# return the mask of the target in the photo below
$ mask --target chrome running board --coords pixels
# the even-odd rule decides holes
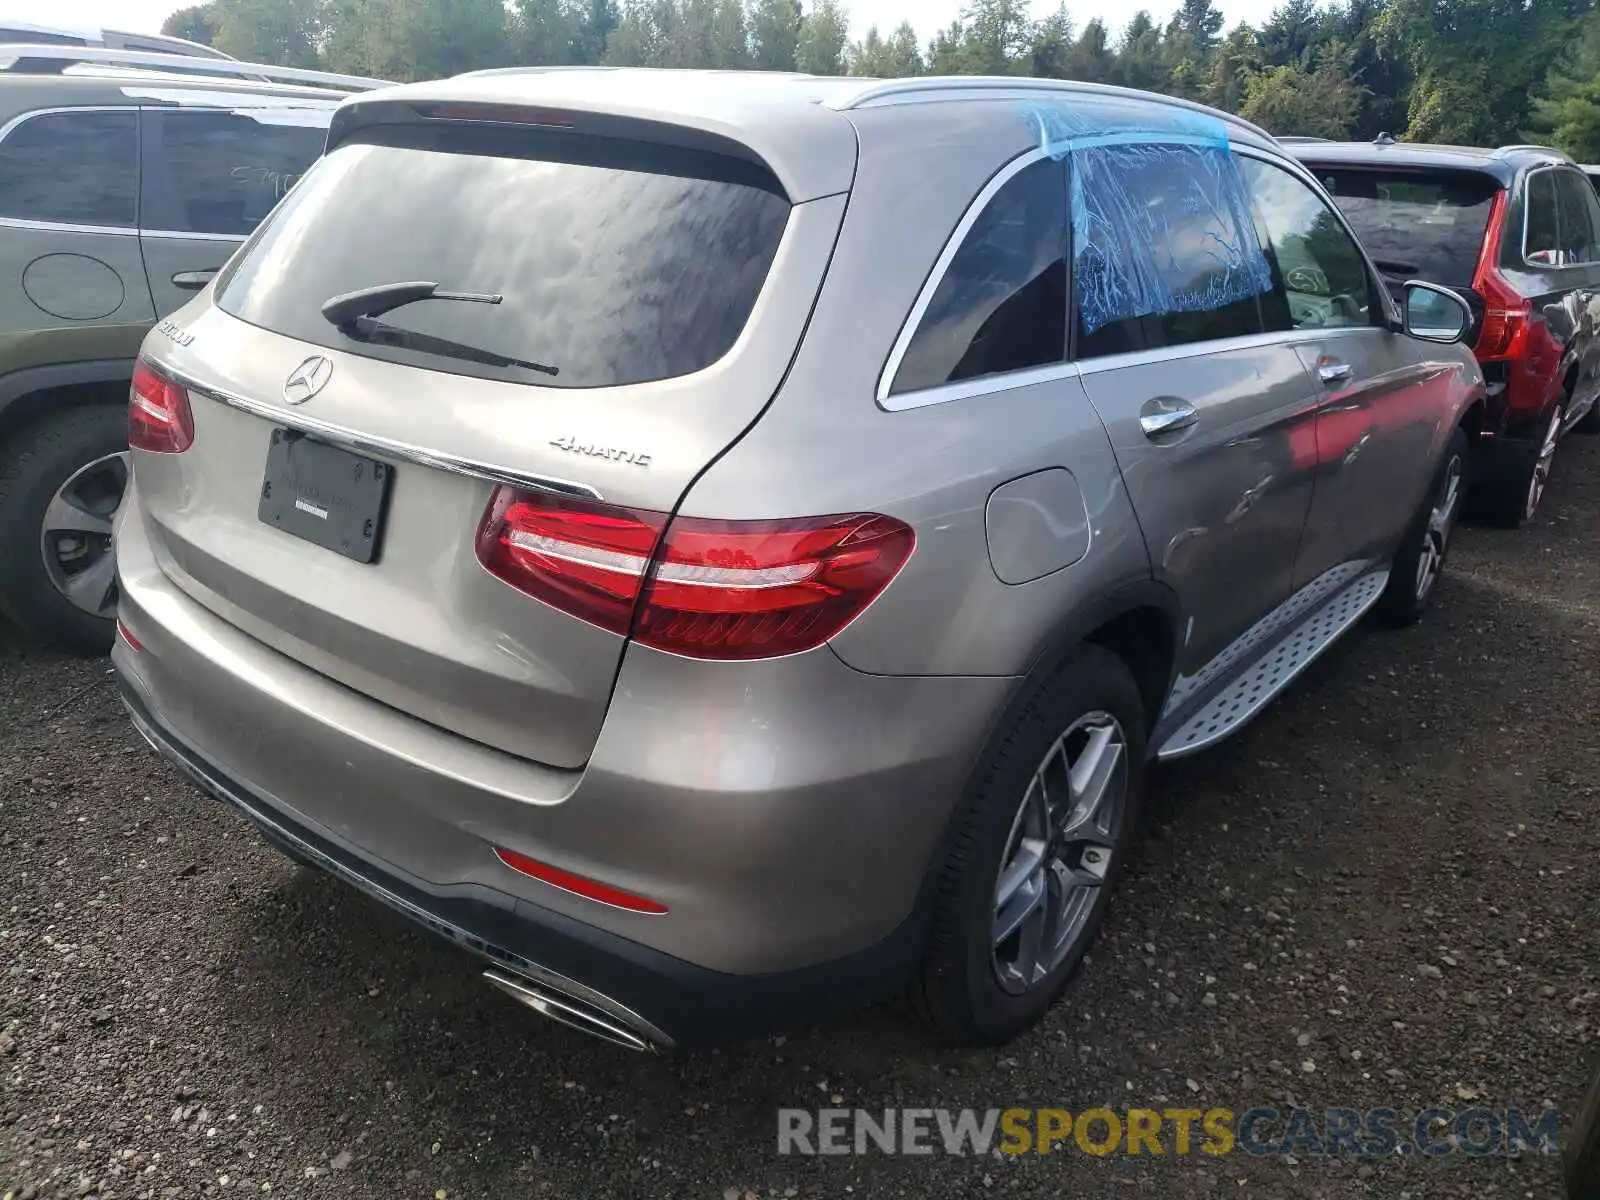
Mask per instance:
[[[1220,742],[1249,722],[1378,601],[1387,583],[1390,571],[1384,568],[1359,577],[1317,609],[1257,661],[1213,697],[1160,745],[1157,759],[1169,760],[1196,752]]]

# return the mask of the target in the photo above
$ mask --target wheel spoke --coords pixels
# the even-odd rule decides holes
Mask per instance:
[[[1018,996],[1052,975],[1080,943],[1099,904],[1099,894],[1109,876],[1123,813],[1122,790],[1126,785],[1126,740],[1116,719],[1103,711],[1083,715],[1046,749],[1016,809],[995,882],[990,931],[992,968],[998,984],[1009,993]]]
[[[1042,857],[1032,869],[1019,879],[1007,903],[996,910],[992,931],[991,944],[998,948],[1029,920],[1043,915],[1048,889]]]
[[[1073,803],[1062,824],[1059,835],[1064,842],[1074,840],[1089,828],[1105,835],[1104,815],[1105,801],[1121,760],[1123,748],[1115,727],[1109,724],[1090,729],[1087,744],[1071,770],[1070,779]]]
[[[1026,987],[1032,985],[1038,977],[1041,957],[1045,942],[1045,934],[1052,914],[1045,901],[1049,891],[1041,872],[1041,883],[1038,902],[1027,912],[1019,925],[1019,939],[1017,953],[1013,960],[1015,973]]]
[[[996,893],[996,910],[1002,910],[1012,902],[1019,890],[1037,874],[1044,863],[1046,843],[1035,839],[1024,839],[1014,856],[1003,872]]]
[[[112,532],[112,519],[79,506],[70,494],[63,492],[55,497],[47,508],[42,525],[43,533],[47,536],[98,536],[109,537]]]
[[[102,554],[89,566],[66,581],[64,592],[73,604],[86,611],[97,614],[104,614],[114,605],[116,580],[115,569],[115,556],[108,551]]]

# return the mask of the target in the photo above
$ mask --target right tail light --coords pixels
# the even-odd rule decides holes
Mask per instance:
[[[1474,352],[1481,363],[1508,360],[1519,357],[1525,346],[1532,315],[1532,305],[1508,284],[1498,269],[1502,248],[1508,204],[1506,191],[1501,190],[1493,198],[1487,224],[1487,231],[1474,278],[1473,288],[1483,300],[1485,310]]]
[[[194,442],[193,417],[186,390],[142,358],[135,365],[130,393],[128,429],[128,441],[131,448],[153,453],[173,454],[185,452]]]
[[[777,657],[812,649],[839,633],[884,590],[910,557],[915,541],[912,529],[894,518],[866,513],[784,520],[718,521],[627,509],[566,496],[502,487],[496,490],[477,536],[477,554],[484,567],[511,586],[584,620],[662,650],[700,659],[743,660]]]

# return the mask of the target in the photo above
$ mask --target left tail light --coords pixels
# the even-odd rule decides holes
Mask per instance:
[[[834,636],[864,611],[903,567],[914,547],[914,531],[894,518],[867,513],[784,520],[726,521],[667,516],[566,497],[501,487],[495,493],[478,534],[477,555],[487,569],[512,586],[584,620],[662,650],[699,659],[744,660],[777,657],[813,649]]]
[[[131,448],[153,453],[175,454],[185,452],[194,442],[193,417],[187,393],[182,386],[159,371],[143,358],[135,365],[130,394],[128,430],[128,441]]]

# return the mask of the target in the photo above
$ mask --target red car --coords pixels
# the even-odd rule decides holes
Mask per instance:
[[[1558,151],[1526,145],[1493,150],[1400,143],[1384,137],[1373,143],[1298,143],[1289,147],[1334,198],[1396,293],[1407,280],[1420,279],[1457,289],[1472,305],[1476,323],[1472,341],[1489,387],[1489,401],[1474,451],[1474,508],[1489,521],[1513,528],[1532,518],[1540,504],[1558,443],[1569,430],[1600,433],[1600,199],[1581,169]]]

